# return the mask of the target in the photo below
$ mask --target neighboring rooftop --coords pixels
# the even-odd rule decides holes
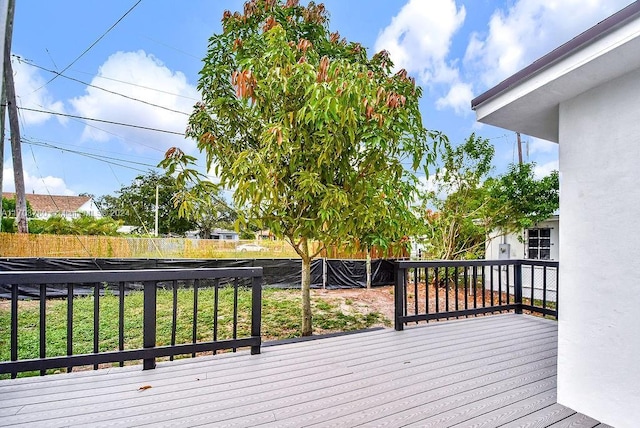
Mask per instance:
[[[72,196],[54,195],[32,194],[25,194],[26,198],[32,209],[35,213],[52,213],[65,212],[69,213],[77,211],[92,198],[88,196]],[[3,198],[11,199],[15,199],[15,193],[2,192]]]

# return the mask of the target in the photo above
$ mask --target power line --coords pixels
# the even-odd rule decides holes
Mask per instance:
[[[180,49],[166,43],[159,41],[148,36],[143,34],[140,34],[144,37],[151,41],[160,45],[168,48],[183,54],[199,61],[201,60],[201,58],[197,56]]]
[[[117,162],[122,162],[154,168],[158,168],[157,166],[133,161],[105,156],[102,156],[80,151],[66,149],[45,143],[31,140],[23,138],[21,141],[25,144],[46,148],[53,149],[75,154],[106,163],[141,172],[147,172],[147,171]]]
[[[113,136],[123,141],[129,141],[149,149],[163,153],[164,151],[158,148],[151,145],[145,144],[141,142],[136,140],[126,139],[123,136],[107,130],[86,122],[82,122],[80,119],[70,118],[73,120],[80,123],[83,123],[84,126],[92,128]]]
[[[55,115],[72,118],[93,121],[110,124],[129,127],[140,129],[153,131],[176,135],[184,136],[184,133],[143,126],[112,121],[102,119],[90,118],[81,116],[62,113],[29,108],[23,107],[17,107],[21,110]]]
[[[37,172],[39,176],[48,195],[56,209],[56,210],[61,211],[61,210],[57,203],[55,199],[51,193],[40,171],[39,166],[32,148],[31,146],[30,149]],[[86,251],[90,258],[92,256],[91,252],[78,236],[80,234],[73,234],[76,238],[80,244],[82,248]],[[24,142],[24,139],[21,141]]]
[[[136,7],[140,4],[142,0],[139,0],[126,12],[110,27],[97,39],[77,57],[59,73],[63,73],[67,70],[74,64],[91,49],[114,28],[121,21]],[[58,75],[56,75],[33,92],[36,92],[44,87],[50,83],[58,77]]]
[[[88,151],[95,152],[99,152],[95,154],[99,156],[99,153],[106,153],[119,155],[126,156],[133,158],[144,159],[154,161],[157,159],[151,157],[136,155],[132,155],[116,151],[100,149],[93,148],[89,148],[81,145],[66,143],[41,138],[37,138],[37,142],[45,143],[50,146],[54,146],[60,148],[60,150],[66,150],[65,147],[83,148]],[[36,141],[35,136],[30,138],[26,138],[32,141]],[[158,150],[162,152],[162,150]]]
[[[147,86],[125,81],[102,75],[96,75],[93,73],[77,70],[74,69],[75,72],[92,76],[96,78],[108,80],[132,86],[154,91],[182,98],[188,99],[194,101],[199,101],[198,99],[184,95],[171,92]]]
[[[36,64],[30,61],[25,60],[20,57],[16,55],[11,55],[20,61],[31,66],[45,71],[78,83],[97,89],[134,101],[142,103],[148,105],[166,110],[172,112],[184,115],[189,116],[189,113],[173,109],[153,103],[133,97],[117,92],[104,88],[97,86],[63,74],[54,70],[51,70],[44,67]]]
[[[41,147],[53,149],[76,154],[89,157],[96,159],[104,159],[133,164],[147,167],[152,168],[158,168],[156,165],[140,162],[119,158],[108,156],[100,155],[92,153],[76,150],[68,149],[41,141],[34,140],[23,138],[22,140],[24,143]]]

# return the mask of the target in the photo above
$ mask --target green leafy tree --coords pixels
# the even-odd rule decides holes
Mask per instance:
[[[447,260],[455,259],[476,258],[482,255],[486,238],[486,228],[490,227],[491,217],[488,212],[488,194],[484,184],[492,169],[494,149],[489,141],[472,134],[465,142],[455,147],[446,141],[441,147],[439,154],[441,166],[435,177],[436,188],[427,195],[424,209],[426,224],[424,235],[430,257]]]
[[[210,237],[213,230],[217,228],[226,229],[233,229],[238,217],[236,211],[224,201],[220,194],[219,188],[207,181],[199,183],[192,187],[179,187],[185,185],[183,176],[179,176],[178,184],[179,188],[173,199],[174,205],[179,207],[179,215],[191,219],[199,230],[200,237],[205,239]]]
[[[147,174],[137,176],[130,185],[124,186],[116,192],[117,196],[105,196],[99,200],[101,209],[105,215],[116,220],[121,220],[124,224],[136,226],[140,233],[151,234],[155,228],[156,188],[158,189],[158,234],[183,234],[187,231],[195,228],[195,224],[192,220],[178,215],[178,209],[174,202],[174,197],[180,190],[175,178],[167,173],[162,175],[150,170]]]
[[[440,154],[442,168],[436,175],[436,190],[429,193],[424,209],[426,224],[424,235],[430,257],[442,259],[458,259],[483,257],[485,244],[490,232],[498,230],[503,234],[522,231],[550,217],[559,207],[559,187],[557,170],[542,179],[535,179],[533,163],[511,164],[505,174],[490,178],[494,149],[490,142],[473,134],[463,144],[454,147],[447,143],[443,144]]]
[[[118,235],[117,229],[121,226],[122,222],[108,217],[96,218],[88,215],[82,214],[78,217],[70,220],[60,216],[54,216],[50,217],[45,220],[38,220],[34,219],[29,221],[29,232],[35,234],[77,235],[93,235],[114,236]]]
[[[287,239],[302,260],[302,335],[313,334],[309,291],[311,260],[323,250],[313,242],[340,245],[355,238],[383,245],[396,237],[396,230],[372,234],[378,220],[391,212],[394,219],[411,215],[410,206],[418,168],[434,161],[433,143],[444,138],[441,134],[427,131],[423,126],[418,104],[422,92],[404,70],[394,73],[388,54],[383,51],[369,58],[362,44],[347,41],[329,30],[327,12],[322,4],[299,5],[298,1],[252,0],[246,2],[243,13],[224,12],[222,33],[211,37],[198,86],[203,98],[191,115],[187,134],[197,140],[199,149],[205,153],[208,167],[213,169],[224,187],[234,189],[234,205],[240,212],[239,222],[270,229],[273,234]],[[189,166],[195,160],[177,149],[170,149],[163,164],[171,172],[178,172],[184,181],[204,179]],[[402,165],[403,160],[411,165],[410,171]]]
[[[16,208],[16,201],[15,197],[11,199],[3,198],[2,199],[2,208],[3,216],[15,218]],[[30,203],[27,200],[27,215],[28,219],[33,217],[33,211]]]
[[[489,211],[493,214],[492,227],[501,229],[502,233],[519,232],[549,218],[559,207],[559,176],[558,171],[553,171],[550,175],[536,180],[534,172],[535,164],[530,163],[512,164],[506,173],[496,178],[488,180],[486,185],[489,198]]]
[[[5,232],[12,233],[16,233],[17,227],[15,222],[16,206],[16,200],[14,195],[14,198],[10,199],[2,197],[2,219],[0,231]],[[27,200],[26,204],[27,208],[27,217],[32,219],[33,215],[33,211],[31,205]]]

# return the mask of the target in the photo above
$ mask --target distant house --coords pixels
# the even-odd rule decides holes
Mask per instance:
[[[211,232],[210,237],[210,239],[219,240],[225,240],[238,241],[239,239],[239,234],[236,232],[231,230],[221,229],[215,229]]]
[[[258,240],[276,240],[276,236],[272,234],[270,230],[266,229],[255,232],[255,238]]]
[[[55,195],[33,194],[25,194],[27,201],[31,207],[33,214],[33,218],[40,219],[47,219],[54,216],[60,216],[67,219],[73,219],[85,214],[97,218],[101,218],[102,214],[91,197],[87,196],[69,196]],[[15,199],[15,193],[11,193],[3,192],[3,198],[10,199]]]

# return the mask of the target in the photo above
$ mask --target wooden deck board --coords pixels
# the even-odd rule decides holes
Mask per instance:
[[[582,414],[577,413],[569,417],[553,424],[548,426],[551,428],[592,428],[598,426],[599,422],[589,417]]]
[[[0,381],[0,426],[271,426],[278,427],[323,426],[394,426],[407,425],[443,427],[452,426],[594,427],[598,422],[557,404],[555,400],[556,374],[557,326],[555,322],[523,315],[507,314],[441,322],[407,328],[401,332],[384,330],[264,347],[261,355],[250,355],[248,351],[159,363],[156,370],[143,371],[137,366]],[[152,388],[138,390],[147,384]]]
[[[504,425],[500,428],[544,428],[575,414],[576,412],[564,406],[555,403],[531,413],[513,422]]]

